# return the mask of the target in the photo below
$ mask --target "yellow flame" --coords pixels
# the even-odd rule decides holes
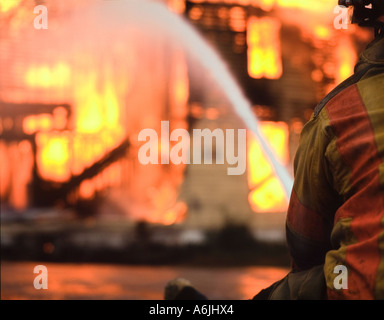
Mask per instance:
[[[68,86],[70,83],[70,79],[71,75],[70,68],[66,63],[60,62],[53,66],[45,65],[33,66],[28,69],[25,75],[25,82],[29,87],[34,88],[62,88]]]
[[[176,203],[173,207],[165,212],[162,216],[160,221],[161,223],[166,225],[170,225],[181,222],[185,217],[185,215],[187,211],[187,206],[183,201],[182,203],[181,201]]]
[[[248,72],[251,77],[256,78],[260,78],[277,79],[281,77],[282,73],[282,68],[280,42],[280,23],[275,19],[266,17],[262,18],[251,17],[248,22],[247,34],[248,54]]]
[[[331,36],[331,31],[328,27],[321,25],[316,25],[314,29],[314,33],[317,38],[324,40],[328,40]]]
[[[337,5],[337,2],[333,0],[319,0],[315,1],[301,0],[275,0],[275,2],[279,5],[277,6],[288,8],[294,8],[303,9],[311,11],[324,11],[329,10]],[[264,1],[266,0],[261,0]]]
[[[354,73],[354,68],[358,58],[355,52],[356,52],[351,43],[347,39],[343,39],[339,44],[336,50],[337,62],[337,70],[335,82],[337,84],[341,82],[350,76]]]
[[[251,190],[249,197],[249,201],[252,209],[256,212],[270,212],[285,211],[288,200],[280,182],[274,173],[272,166],[266,158],[262,150],[256,137],[251,134],[248,139],[248,183]],[[259,125],[261,131],[275,153],[277,157],[282,164],[287,164],[289,159],[288,142],[288,129],[287,124],[280,122],[263,122]]]
[[[56,181],[63,181],[68,179],[71,174],[79,174],[86,167],[91,165],[109,150],[120,143],[123,135],[123,129],[120,123],[120,109],[118,95],[115,88],[118,87],[108,75],[104,77],[103,82],[99,80],[99,74],[95,71],[81,73],[76,80],[76,85],[71,84],[71,68],[65,62],[59,62],[53,65],[36,65],[29,68],[24,77],[25,83],[32,88],[56,89],[71,85],[71,90],[68,90],[68,98],[72,89],[73,94],[72,105],[75,111],[75,122],[74,130],[69,134],[61,136],[52,129],[63,129],[66,125],[66,111],[59,108],[54,109],[53,115],[47,114],[26,117],[23,122],[24,132],[28,134],[39,133],[36,138],[39,142],[38,164],[39,171],[44,178]]]
[[[221,0],[191,0],[191,2],[196,3],[219,3],[235,5],[243,5],[245,6],[250,5],[255,7],[259,7],[266,11],[270,11],[273,7],[277,6],[286,8],[301,9],[308,10],[316,12],[321,11],[328,11],[333,8],[337,5],[337,1],[331,0],[319,0],[315,1],[301,0]]]
[[[75,89],[76,121],[76,128],[78,132],[89,134],[93,134],[98,133],[102,134],[114,131],[121,131],[122,129],[120,123],[119,124],[120,110],[117,93],[113,82],[108,80],[107,79],[101,87],[98,83],[98,77],[95,71],[82,75],[79,83],[83,84]]]
[[[69,155],[68,135],[65,133],[51,133],[53,132],[45,133],[37,133],[36,140],[38,146],[37,163],[40,175],[44,178],[50,180],[62,182],[68,180],[70,176]]]
[[[25,117],[23,121],[23,131],[27,134],[32,134],[39,131],[48,131],[52,129],[53,127],[53,120],[51,115],[49,114],[42,114],[38,115],[34,115]]]
[[[256,212],[282,212],[286,210],[287,206],[287,201],[283,190],[280,182],[277,177],[271,177],[259,188],[251,191],[249,195],[249,200],[252,210]]]
[[[20,0],[0,0],[0,12],[2,12],[4,13],[9,11],[18,6],[20,2]]]

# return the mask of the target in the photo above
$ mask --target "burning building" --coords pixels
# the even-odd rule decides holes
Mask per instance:
[[[104,209],[102,213],[121,212],[125,217],[168,225],[183,222],[194,227],[219,227],[232,222],[258,226],[269,219],[281,227],[288,200],[279,178],[256,137],[249,131],[247,141],[247,170],[244,175],[228,176],[224,165],[168,164],[140,164],[137,157],[140,146],[137,134],[146,127],[160,131],[161,120],[169,121],[171,129],[217,128],[228,129],[245,127],[223,91],[197,58],[188,52],[159,10],[170,10],[194,27],[219,54],[226,63],[252,106],[253,112],[261,121],[260,128],[279,162],[289,170],[301,127],[318,100],[339,81],[351,74],[362,42],[366,42],[367,34],[350,29],[344,32],[332,28],[334,0],[311,2],[306,1],[260,0],[217,1],[191,0],[153,2],[149,1],[50,1],[0,0],[1,29],[0,38],[0,112],[1,198],[2,212],[11,211],[15,214],[33,207],[73,207],[82,200],[100,198],[114,204],[114,209]],[[47,7],[49,27],[41,29],[34,28],[34,8],[39,4]],[[268,213],[260,220],[260,212]],[[216,153],[225,151],[216,146]],[[165,151],[158,149],[158,157]]]

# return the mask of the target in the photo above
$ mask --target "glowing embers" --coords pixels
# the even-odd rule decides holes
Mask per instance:
[[[280,28],[281,26],[278,20],[267,17],[260,18],[252,17],[248,21],[247,34],[248,56],[248,74],[252,77],[257,79],[261,78],[276,79],[280,78],[282,74],[282,67],[280,41]]]
[[[249,197],[249,202],[252,209],[256,212],[282,212],[286,210],[288,202],[285,192],[280,182],[271,165],[265,156],[260,146],[258,141],[253,134],[249,134],[248,139],[248,183],[251,190]],[[288,163],[289,154],[288,147],[288,129],[287,124],[281,122],[277,123],[273,122],[262,122],[260,125],[260,130],[269,143],[277,158],[283,165]]]

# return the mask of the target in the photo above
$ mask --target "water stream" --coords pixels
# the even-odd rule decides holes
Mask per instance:
[[[259,129],[259,122],[256,116],[253,112],[249,102],[236,82],[225,64],[219,55],[191,25],[183,17],[169,11],[167,7],[160,3],[152,1],[132,1],[126,2],[114,1],[104,2],[102,5],[104,14],[110,10],[111,16],[115,16],[118,12],[121,18],[130,18],[130,23],[135,22],[146,28],[156,28],[157,31],[161,30],[181,44],[186,52],[193,55],[212,76],[230,102],[236,112],[249,130],[253,132],[258,139],[263,150],[270,162],[283,187],[288,199],[289,199],[294,180],[284,166],[278,161],[273,151]],[[132,22],[131,17],[138,20]]]

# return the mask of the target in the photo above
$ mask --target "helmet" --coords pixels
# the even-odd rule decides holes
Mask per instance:
[[[355,23],[361,26],[376,27],[378,26],[378,18],[384,14],[384,0],[339,0],[338,2],[340,6],[353,7],[352,23]]]

